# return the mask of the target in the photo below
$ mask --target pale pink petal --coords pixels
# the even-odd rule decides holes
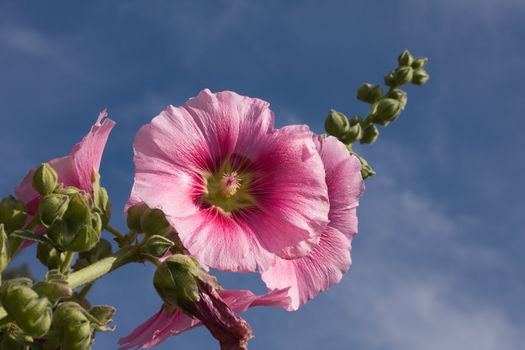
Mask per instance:
[[[273,264],[275,257],[260,246],[256,236],[240,217],[222,215],[216,208],[206,208],[191,216],[179,219],[168,216],[168,219],[177,230],[182,242],[189,252],[197,258],[201,264],[219,269],[223,271],[254,271],[258,265],[266,268]],[[182,234],[182,232],[189,232],[192,234]]]
[[[200,321],[192,318],[186,315],[179,310],[169,311],[163,306],[161,310],[137,328],[129,335],[120,339],[119,344],[123,346],[119,350],[135,349],[140,348],[150,348],[159,344],[171,336],[175,336],[183,332],[202,325]],[[241,313],[252,307],[257,306],[283,307],[289,303],[287,296],[287,290],[273,290],[262,296],[257,296],[247,290],[222,290],[220,295],[233,312]]]
[[[340,232],[336,229],[328,226],[323,233],[319,243],[308,256],[292,260],[278,259],[274,265],[268,270],[262,273],[262,279],[270,289],[279,289],[290,288],[288,294],[291,301],[285,308],[290,311],[296,310],[314,297],[319,293],[338,283],[341,279],[343,274],[348,270],[351,264],[350,251],[350,241]]]
[[[326,138],[319,138],[316,140],[317,146],[325,167],[327,184],[330,203],[330,209],[329,216],[330,222],[329,226],[336,228],[349,238],[353,237],[357,232],[357,221],[356,208],[359,203],[359,198],[362,194],[364,190],[364,182],[360,173],[361,166],[359,161],[356,157],[349,154],[345,145],[334,137],[331,136]]]
[[[98,171],[100,166],[101,157],[109,134],[115,123],[113,120],[109,119],[102,120],[107,114],[105,110],[99,114],[96,124],[92,126],[89,133],[83,138],[81,142],[74,146],[70,155],[53,159],[48,162],[58,174],[58,182],[66,186],[74,186],[89,192],[92,190],[92,180],[93,170]],[[36,169],[31,169],[20,184],[14,191],[19,199],[25,202],[29,209],[30,214],[34,214],[40,198],[39,194],[32,188],[32,178]]]
[[[96,123],[92,127],[90,131],[81,141],[81,142],[74,146],[71,153],[73,167],[76,173],[79,188],[80,188],[88,192],[92,191],[93,171],[99,172],[102,155],[109,135],[112,129],[115,125],[115,122],[107,117],[107,111],[103,110],[99,115]]]

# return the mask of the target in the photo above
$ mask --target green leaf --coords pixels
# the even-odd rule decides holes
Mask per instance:
[[[26,240],[29,240],[51,245],[54,246],[54,244],[45,236],[37,234],[31,231],[23,230],[18,230],[13,232],[8,236],[10,237],[14,237]]]

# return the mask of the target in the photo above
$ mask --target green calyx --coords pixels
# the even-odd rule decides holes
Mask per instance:
[[[69,204],[67,209],[60,220],[56,220],[47,230],[47,234],[57,247],[64,251],[73,251],[77,252],[89,250],[99,241],[102,228],[102,221],[100,216],[97,212],[92,212],[87,199],[81,192],[70,197]]]
[[[25,333],[32,337],[42,337],[47,333],[51,325],[52,317],[52,306],[49,300],[45,297],[39,296],[32,288],[32,281],[26,278],[19,278],[6,281],[2,286],[0,290],[0,300],[2,305],[8,314]]]
[[[27,214],[25,206],[23,202],[19,200],[12,196],[8,196],[0,201],[0,224],[3,224],[5,229],[7,233],[20,229],[24,226],[27,218]]]
[[[253,175],[248,172],[239,172],[233,169],[229,161],[225,161],[215,173],[211,174],[206,174],[203,176],[205,184],[205,190],[202,197],[203,202],[218,209],[225,214],[230,214],[236,211],[252,207],[256,205],[256,200],[250,192]]]
[[[154,275],[154,287],[161,298],[166,304],[178,307],[185,311],[185,306],[189,303],[194,303],[200,300],[199,291],[199,283],[207,283],[215,288],[219,288],[215,278],[202,269],[197,260],[187,255],[180,254],[176,254],[171,256],[159,265]]]

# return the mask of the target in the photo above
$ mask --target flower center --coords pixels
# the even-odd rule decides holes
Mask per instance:
[[[216,173],[204,175],[205,185],[205,190],[201,199],[206,203],[217,208],[223,212],[229,214],[238,210],[251,207],[255,205],[255,199],[250,193],[252,178],[252,174],[245,172],[239,172],[231,169],[230,165],[227,163],[222,165]]]

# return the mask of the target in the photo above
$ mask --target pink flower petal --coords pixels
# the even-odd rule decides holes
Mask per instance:
[[[336,284],[341,280],[342,276],[349,268],[351,264],[350,251],[351,246],[349,240],[340,232],[336,228],[328,227],[323,234],[319,243],[308,256],[291,260],[277,259],[276,263],[268,270],[262,273],[262,279],[269,288],[290,288],[288,295],[292,300],[285,308],[290,311],[297,309],[316,296],[319,292],[323,291]]]
[[[50,160],[48,163],[54,168],[58,175],[58,181],[65,186],[74,186],[89,192],[92,190],[92,183],[93,171],[98,171],[100,166],[101,157],[110,132],[116,123],[110,119],[102,120],[106,117],[107,113],[104,109],[99,115],[95,124],[81,142],[74,146],[70,155],[63,157]],[[39,201],[40,195],[32,188],[32,179],[35,169],[31,169],[20,184],[15,190],[16,196],[28,205],[30,214],[34,214]]]
[[[343,144],[333,136],[316,140],[317,146],[325,167],[330,203],[330,210],[329,214],[330,226],[337,229],[349,238],[353,237],[357,232],[357,218],[355,209],[358,205],[359,198],[362,194],[364,190],[364,182],[360,173],[361,166],[359,160],[354,156],[350,156],[344,144]]]
[[[257,236],[263,247],[269,251],[285,258],[301,257],[307,254],[318,241],[321,233],[328,223],[327,219],[329,207],[327,187],[325,180],[325,172],[314,143],[311,142],[312,134],[307,126],[288,126],[274,132],[251,149],[260,178],[254,186],[256,191],[260,191],[258,210],[248,213],[245,218],[247,224]]]
[[[200,321],[189,317],[179,310],[169,311],[163,306],[161,310],[137,328],[129,335],[120,339],[119,344],[123,346],[119,350],[135,349],[140,348],[150,348],[159,344],[171,336],[174,336],[191,329],[203,325]],[[288,304],[287,290],[273,290],[262,296],[257,296],[247,290],[223,290],[220,294],[223,299],[234,312],[241,313],[254,306],[262,306],[281,307]]]
[[[190,253],[205,265],[227,271],[253,271],[258,267],[266,268],[273,262],[272,253],[287,258],[305,256],[318,241],[321,233],[328,223],[328,195],[323,164],[307,126],[295,126],[273,131],[273,115],[266,102],[227,92],[213,94],[207,89],[181,107],[169,107],[140,130],[134,143],[136,175],[129,203],[141,202],[164,211]],[[249,192],[254,199],[254,206],[226,213],[202,201],[206,186],[205,177],[220,170],[224,161],[250,175]]]
[[[257,266],[269,267],[274,261],[275,257],[261,247],[255,234],[242,220],[232,216],[224,216],[214,208],[207,208],[200,211],[192,216],[181,218],[168,217],[168,219],[177,230],[184,245],[192,255],[196,256],[200,263],[224,271],[254,271]],[[190,232],[191,234],[181,234],[181,232]]]
[[[351,264],[350,250],[352,237],[357,233],[357,223],[356,208],[358,204],[358,200],[364,189],[364,185],[360,172],[360,165],[356,157],[350,156],[345,146],[334,137],[316,138],[316,144],[324,164],[330,204],[329,223],[322,235],[319,244],[315,246],[312,252],[307,256],[290,260],[278,259],[272,267],[262,273],[262,278],[268,287],[274,289],[289,288],[291,303],[285,307],[289,310],[295,310],[313,298],[319,293],[338,283]]]

